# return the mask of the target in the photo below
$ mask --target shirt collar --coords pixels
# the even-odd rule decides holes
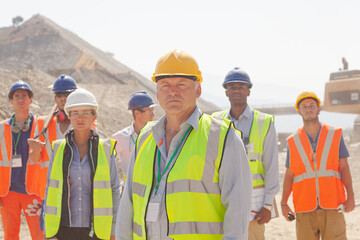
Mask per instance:
[[[239,121],[240,119],[246,117],[244,118],[250,119],[253,113],[253,109],[247,104],[246,108],[245,109],[241,115],[239,117]],[[234,121],[238,121],[230,115],[230,112],[231,108],[227,111],[226,118]]]
[[[131,125],[129,127],[129,134],[131,135],[133,134],[138,135],[135,133],[134,126],[134,121],[132,121]]]
[[[7,125],[11,125],[12,123],[12,121],[15,115],[15,113],[13,113],[6,123]],[[30,112],[29,115],[32,122],[33,119],[33,114]]]
[[[196,106],[195,110],[193,112],[189,118],[183,123],[181,124],[180,129],[187,128],[190,126],[192,126],[195,131],[197,131],[199,123],[199,120],[202,114],[202,113],[198,107]],[[166,123],[166,115],[164,115],[156,122],[152,128],[152,131],[154,135],[155,140],[158,139],[159,139],[164,135]]]

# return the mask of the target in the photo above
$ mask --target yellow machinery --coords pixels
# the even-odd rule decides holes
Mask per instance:
[[[325,96],[322,109],[329,112],[346,113],[360,114],[360,70],[342,70],[330,74],[330,80],[326,83],[325,88]]]

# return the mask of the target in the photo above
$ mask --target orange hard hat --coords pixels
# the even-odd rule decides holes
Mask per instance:
[[[318,106],[321,107],[321,102],[320,100],[314,92],[310,91],[304,91],[300,93],[297,98],[296,102],[295,107],[298,112],[299,108],[298,108],[301,101],[308,98],[311,98],[318,102]]]

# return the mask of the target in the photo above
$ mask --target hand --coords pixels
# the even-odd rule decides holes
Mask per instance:
[[[113,235],[111,235],[110,240],[115,240],[115,236]]]
[[[36,139],[29,138],[27,139],[30,149],[31,147],[31,151],[37,152],[40,153],[42,149],[43,144],[40,140]]]
[[[292,222],[290,221],[293,221],[288,218],[288,214],[289,212],[293,215],[295,216],[295,214],[287,204],[285,205],[286,204],[281,204],[282,215],[284,216],[287,221]]]
[[[263,207],[263,208],[260,209],[260,210],[254,218],[253,222],[254,221],[256,221],[260,224],[268,223],[271,219],[271,211]]]
[[[353,211],[355,208],[355,203],[353,195],[351,198],[349,195],[347,199],[343,204],[345,208],[345,212],[348,212],[346,213]]]

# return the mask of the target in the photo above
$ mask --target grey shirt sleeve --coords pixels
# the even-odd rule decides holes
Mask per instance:
[[[116,220],[115,231],[115,239],[120,240],[132,240],[133,238],[132,232],[134,211],[133,209],[132,190],[133,168],[134,170],[135,157],[134,150],[131,157],[124,189],[121,197]]]
[[[248,226],[250,219],[252,184],[252,178],[244,146],[239,134],[231,127],[228,134],[224,150],[223,157],[219,174],[219,183],[221,191],[221,200],[226,209],[223,226],[224,230],[223,240],[246,239],[248,238]]]
[[[111,158],[110,175],[112,192],[113,210],[113,221],[111,234],[114,235],[115,235],[115,227],[117,216],[118,208],[120,200],[120,182],[118,174],[117,166],[115,156],[113,155],[112,154]]]
[[[341,137],[339,147],[339,159],[348,158],[350,156],[344,141],[343,135],[341,135]]]
[[[264,204],[273,205],[273,201],[275,197],[275,195],[279,192],[280,188],[279,181],[279,177],[278,154],[278,148],[275,128],[274,126],[274,122],[271,122],[269,128],[269,129],[264,141],[263,158],[263,164],[265,171],[265,193]]]

